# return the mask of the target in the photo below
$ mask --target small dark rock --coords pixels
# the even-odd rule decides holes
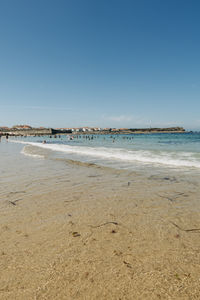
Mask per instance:
[[[81,235],[77,232],[74,232],[72,233],[73,237],[79,237]]]

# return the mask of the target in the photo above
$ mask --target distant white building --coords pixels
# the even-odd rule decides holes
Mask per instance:
[[[86,130],[86,128],[79,128],[79,132],[85,132]]]

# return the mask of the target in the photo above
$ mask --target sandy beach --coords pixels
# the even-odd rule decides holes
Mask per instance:
[[[54,168],[43,177],[35,172],[35,176],[28,177],[8,190],[4,189],[1,194],[0,243],[0,299],[138,299],[200,299],[199,285],[200,281],[200,212],[199,197],[200,191],[198,178],[192,180],[185,174],[177,176],[143,176],[134,172],[119,170],[91,165],[68,162],[68,166],[62,174],[53,177]]]
[[[200,300],[200,40],[199,36],[200,22],[200,1],[160,0],[124,1],[60,0],[0,0],[0,202],[0,300]]]

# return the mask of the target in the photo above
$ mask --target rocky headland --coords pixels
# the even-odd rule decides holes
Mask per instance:
[[[49,128],[33,128],[29,126],[28,128],[20,127],[16,128],[16,127],[9,128],[5,127],[0,127],[0,135],[22,136],[32,136],[45,135],[66,134],[140,134],[161,133],[182,133],[186,132],[184,128],[182,127],[157,128],[118,128],[120,129],[114,128],[100,128],[96,129],[85,127],[79,128],[73,129],[75,128],[55,128],[57,129]]]

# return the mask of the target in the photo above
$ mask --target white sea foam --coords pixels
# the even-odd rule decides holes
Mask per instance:
[[[44,156],[42,155],[32,153],[28,151],[27,150],[26,146],[22,149],[21,153],[26,156],[34,157],[35,158],[44,159]]]
[[[33,142],[13,141],[14,142],[36,146],[45,149],[73,154],[105,160],[130,162],[131,163],[137,162],[145,164],[158,164],[167,166],[182,167],[191,167],[200,168],[200,159],[196,157],[196,153],[188,152],[177,152],[163,151],[141,150],[130,150],[119,148],[96,147],[76,146],[65,145],[57,144],[45,144]]]

